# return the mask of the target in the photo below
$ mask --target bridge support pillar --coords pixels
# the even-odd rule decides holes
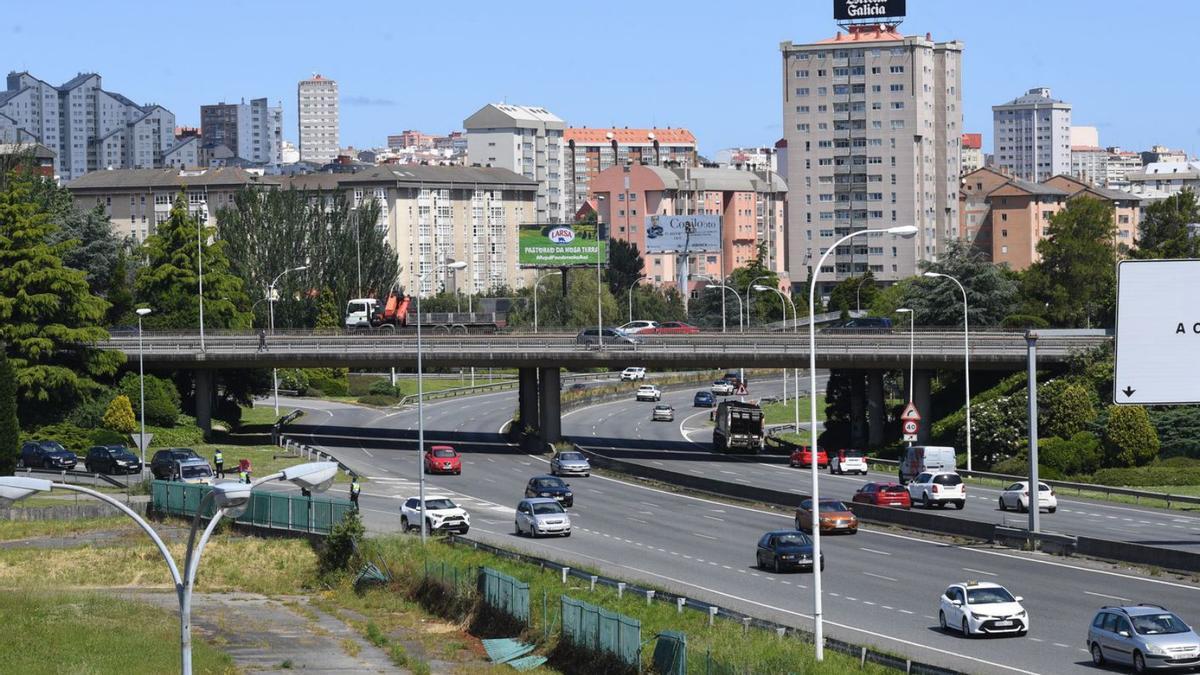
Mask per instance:
[[[543,442],[555,443],[561,441],[560,382],[560,369],[556,367],[539,368],[538,373],[540,401],[540,437]]]
[[[930,436],[930,429],[933,418],[933,414],[931,402],[931,382],[933,371],[925,370],[916,370],[914,378],[914,402],[922,418],[919,428],[918,437],[918,443],[928,443]]]
[[[518,434],[523,434],[526,428],[532,428],[536,431],[540,426],[538,398],[538,376],[537,368],[520,368],[518,372],[519,384],[518,388],[519,400],[520,427],[514,431]]]
[[[201,429],[206,440],[210,437],[212,425],[213,381],[213,371],[205,369],[194,370],[195,407],[197,426]]]
[[[868,446],[872,448],[878,448],[883,447],[886,418],[884,394],[884,370],[872,370],[867,372],[867,380],[868,438]]]
[[[860,449],[866,447],[867,437],[867,423],[864,372],[855,370],[848,370],[851,385],[850,438],[851,447]]]

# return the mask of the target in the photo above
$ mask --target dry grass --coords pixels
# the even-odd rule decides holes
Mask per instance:
[[[65,520],[25,521],[0,520],[0,542],[28,539],[38,537],[54,537],[100,530],[134,530],[138,528],[127,516],[118,516],[90,519]]]

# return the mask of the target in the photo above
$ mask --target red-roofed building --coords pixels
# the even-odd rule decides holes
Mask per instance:
[[[680,128],[594,128],[578,127],[564,130],[566,155],[569,207],[574,212],[588,199],[590,182],[600,171],[629,162],[657,166],[697,166],[696,138],[689,130]]]
[[[965,175],[974,171],[984,166],[984,157],[982,149],[982,133],[963,133],[961,141],[961,174]]]

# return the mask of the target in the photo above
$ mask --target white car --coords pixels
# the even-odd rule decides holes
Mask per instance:
[[[949,586],[940,597],[939,623],[943,631],[951,629],[959,630],[965,637],[983,634],[1010,634],[1025,635],[1029,629],[1029,616],[1021,604],[1023,597],[1013,595],[997,583],[969,581]]]
[[[635,334],[643,332],[648,332],[658,328],[659,324],[654,321],[644,320],[630,321],[616,329],[626,334]]]
[[[445,531],[450,531],[460,534],[466,534],[470,527],[469,514],[447,497],[441,496],[425,496],[425,514],[428,532]],[[401,506],[401,518],[402,530],[407,532],[411,529],[419,529],[421,525],[422,511],[419,497],[408,497]]]
[[[725,380],[718,380],[713,383],[710,389],[713,394],[725,396],[731,395],[735,392],[735,388],[732,383]]]
[[[924,472],[916,476],[907,486],[912,504],[916,506],[919,502],[925,509],[936,505],[943,508],[946,504],[953,504],[958,510],[965,507],[965,486],[960,476],[956,472],[940,471],[938,472]]]
[[[868,473],[868,468],[866,458],[863,452],[858,450],[841,450],[837,452],[829,455],[829,469],[831,474],[839,474],[854,473],[865,475]]]
[[[660,404],[655,406],[654,410],[652,412],[652,421],[667,421],[669,422],[674,420],[674,408],[668,404]]]
[[[1022,512],[1027,512],[1030,504],[1028,481],[1020,481],[1009,485],[999,496],[999,507],[1001,511],[1013,508]],[[1039,482],[1038,504],[1040,509],[1045,509],[1050,513],[1054,513],[1057,509],[1057,499],[1055,493],[1051,487],[1044,483]]]
[[[643,367],[628,367],[622,371],[620,377],[621,381],[635,381],[644,380],[646,369]]]
[[[661,392],[655,385],[640,385],[636,393],[636,401],[653,401],[658,402],[661,398]]]

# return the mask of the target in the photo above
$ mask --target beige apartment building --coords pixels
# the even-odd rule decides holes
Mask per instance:
[[[870,271],[879,279],[889,283],[915,274],[919,261],[935,259],[948,240],[959,236],[959,186],[962,127],[961,86],[962,42],[935,42],[928,36],[904,36],[892,29],[870,26],[854,26],[833,38],[809,44],[782,43],[783,75],[783,126],[787,149],[788,211],[787,268],[794,283],[803,283],[813,265],[836,240],[854,231],[915,224],[919,233],[910,239],[887,234],[856,238],[838,248],[821,271],[820,284],[824,293],[841,280]]]

